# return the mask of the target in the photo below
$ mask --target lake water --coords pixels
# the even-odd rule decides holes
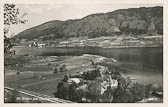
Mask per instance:
[[[36,55],[53,56],[72,55],[74,55],[91,54],[104,56],[110,58],[114,58],[120,62],[121,62],[120,67],[121,65],[121,68],[129,72],[123,72],[126,76],[130,76],[135,78],[139,81],[144,84],[152,83],[156,83],[162,85],[163,83],[163,48],[154,48],[150,47],[140,48],[114,48],[110,49],[96,48],[86,48],[74,47],[76,48],[64,47],[57,48],[55,47],[39,48],[19,47],[15,47],[12,49],[15,49],[17,54],[32,54]]]

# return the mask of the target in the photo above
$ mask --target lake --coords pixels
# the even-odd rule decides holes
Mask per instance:
[[[162,85],[163,83],[163,48],[155,47],[151,47],[125,48],[109,48],[111,49],[100,48],[96,47],[96,48],[91,47],[87,48],[75,47],[52,47],[42,48],[30,47],[32,48],[26,47],[16,47],[12,48],[15,49],[17,54],[30,54],[37,55],[52,56],[56,56],[73,55],[73,56],[77,55],[88,54],[99,55],[104,56],[110,58],[114,58],[120,62],[120,67],[126,70],[122,73],[126,76],[130,76],[136,78],[137,80],[138,81],[144,84],[152,83],[156,83]],[[129,72],[124,72],[127,71]]]

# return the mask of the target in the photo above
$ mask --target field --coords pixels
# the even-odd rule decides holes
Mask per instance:
[[[32,91],[53,96],[53,93],[56,92],[57,88],[57,84],[62,80],[65,74],[66,73],[72,75],[76,73],[77,72],[84,70],[91,69],[92,67],[91,63],[91,59],[84,56],[77,56],[51,57],[46,57],[42,56],[40,57],[30,56],[32,57],[27,56],[22,56],[21,60],[22,59],[25,59],[25,57],[29,60],[28,62],[24,63],[22,67],[16,67],[17,63],[22,63],[22,61],[15,63],[13,62],[16,60],[11,60],[13,57],[10,58],[10,61],[14,63],[13,64],[14,65],[5,67],[5,86],[11,87],[14,88],[21,88]],[[56,65],[59,66],[63,66],[61,65],[65,64],[68,70],[67,72],[60,72],[56,74],[53,73]],[[19,75],[17,75],[15,74],[19,71],[20,71]]]

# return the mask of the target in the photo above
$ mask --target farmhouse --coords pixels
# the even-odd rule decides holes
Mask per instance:
[[[47,45],[43,43],[38,43],[37,46],[41,48],[41,47],[45,47]]]
[[[80,79],[78,78],[71,78],[69,79],[68,80],[69,85],[70,84],[74,83],[79,84],[80,83]]]
[[[62,45],[66,45],[71,42],[69,41],[61,41],[60,44]]]

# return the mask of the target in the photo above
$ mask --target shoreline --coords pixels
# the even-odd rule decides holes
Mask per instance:
[[[163,46],[116,46],[106,47],[92,46],[53,46],[55,47],[51,46],[39,47],[35,47],[21,46],[13,46],[13,48],[20,48],[25,47],[32,48],[36,48],[40,49],[45,48],[95,48],[108,49],[114,49],[112,48],[116,49],[119,48],[117,49],[124,48],[163,48]]]
[[[92,46],[84,46],[86,47],[78,46],[66,46],[68,47],[62,46],[56,46],[56,48],[60,48],[58,47],[65,48],[98,48],[107,49],[120,48],[163,48],[163,46],[116,46],[106,47]]]

